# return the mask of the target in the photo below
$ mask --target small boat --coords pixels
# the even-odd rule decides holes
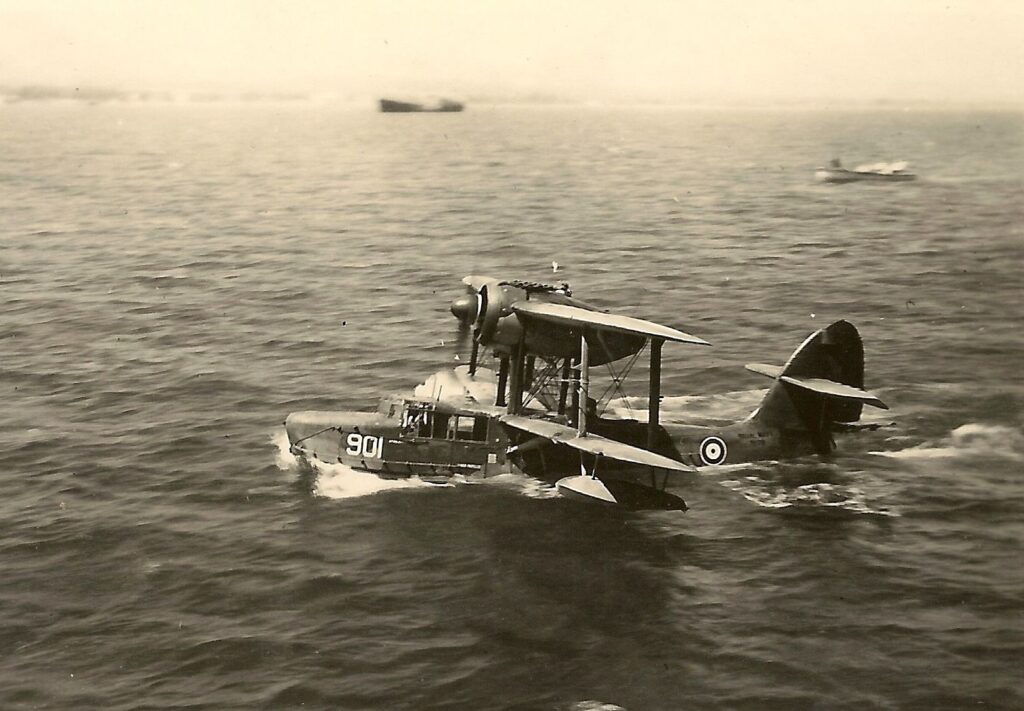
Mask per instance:
[[[380,111],[387,113],[431,112],[459,112],[463,111],[464,107],[462,103],[446,99],[442,99],[436,104],[430,105],[386,99],[380,99]]]
[[[825,167],[816,168],[815,176],[819,181],[831,183],[845,183],[859,181],[890,182],[897,182],[914,180],[918,177],[914,174],[906,172],[907,162],[901,161],[890,163],[879,163],[862,165],[850,170],[842,167],[839,159],[834,159]]]

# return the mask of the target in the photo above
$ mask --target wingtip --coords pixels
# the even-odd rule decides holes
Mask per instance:
[[[692,345],[711,346],[712,344],[706,340],[697,336],[668,327],[664,327],[673,332],[673,337],[671,340]]]
[[[890,410],[890,407],[885,403],[876,395],[872,394],[874,400],[868,403],[880,409],[886,410]]]

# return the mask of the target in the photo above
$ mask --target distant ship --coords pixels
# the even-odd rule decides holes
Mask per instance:
[[[815,173],[815,177],[822,182],[837,183],[844,183],[858,181],[870,181],[895,182],[915,180],[917,176],[912,173],[904,172],[908,164],[904,161],[892,163],[878,163],[858,166],[851,170],[842,167],[839,159],[833,159],[827,167],[819,167]]]
[[[463,111],[464,107],[462,103],[446,99],[442,99],[439,103],[433,105],[429,105],[385,99],[380,99],[380,111],[388,113],[397,112],[401,113],[412,112],[459,112]]]

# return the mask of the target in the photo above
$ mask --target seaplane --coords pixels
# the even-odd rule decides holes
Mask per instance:
[[[677,329],[624,314],[608,312],[573,296],[569,285],[469,276],[463,280],[467,292],[452,302],[449,309],[471,341],[469,365],[435,374],[410,394],[384,397],[375,412],[306,411],[288,414],[285,424],[292,454],[393,478],[417,476],[432,482],[455,476],[488,477],[513,471],[553,482],[562,496],[632,509],[686,510],[687,504],[677,492],[686,485],[687,477],[700,468],[811,455],[830,457],[835,449],[834,433],[858,428],[863,405],[888,409],[876,395],[864,389],[863,345],[856,327],[840,320],[808,336],[782,367],[754,363],[747,368],[774,381],[758,408],[743,420],[716,428],[660,422],[662,352],[666,343],[709,347],[708,341]],[[649,356],[646,419],[611,417],[599,410],[599,399],[591,396],[591,369],[607,365],[611,382],[600,400],[617,393],[643,352]],[[497,370],[480,366],[485,352],[497,361]]]
[[[900,182],[917,180],[917,175],[907,172],[908,162],[900,161],[890,163],[882,162],[860,165],[851,170],[843,167],[839,159],[832,159],[827,166],[819,166],[815,172],[815,177],[818,181],[828,183],[877,182]]]

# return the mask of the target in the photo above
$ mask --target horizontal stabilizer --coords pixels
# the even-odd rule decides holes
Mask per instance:
[[[857,423],[834,423],[834,430],[840,432],[850,432],[873,431],[881,429],[895,427],[896,421],[887,421],[885,422]]]
[[[800,377],[787,375],[783,375],[784,367],[766,364],[752,363],[745,366],[747,370],[762,375],[826,396],[856,400],[881,409],[890,409],[876,395],[864,390],[823,378]]]
[[[513,310],[521,316],[572,328],[582,328],[589,327],[599,331],[606,331],[657,339],[699,345],[710,345],[706,340],[653,322],[622,315],[589,310],[570,305],[538,301],[525,301],[514,305]]]
[[[770,364],[751,363],[744,366],[749,371],[775,379],[776,379],[781,375],[784,370],[782,366],[768,365]]]
[[[553,422],[514,415],[506,415],[499,418],[502,423],[519,430],[545,438],[556,444],[561,444],[592,455],[607,457],[618,461],[655,468],[679,471],[694,471],[693,467],[647,450],[592,434],[580,434],[573,428]]]
[[[867,391],[826,379],[788,376],[781,376],[780,381],[826,396],[856,400],[881,409],[890,409],[877,396]]]

